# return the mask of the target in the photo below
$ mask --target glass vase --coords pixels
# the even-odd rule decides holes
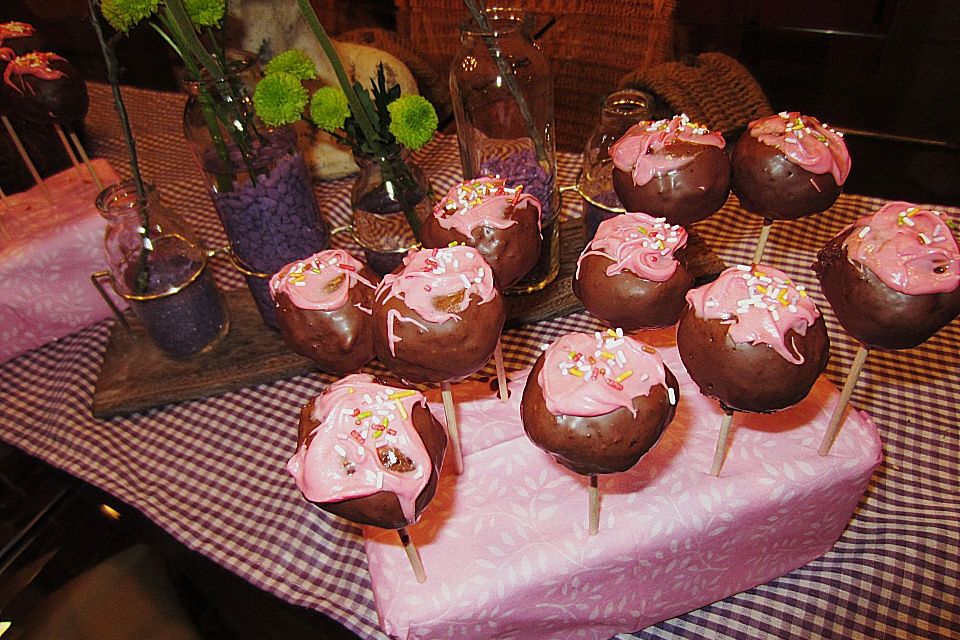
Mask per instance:
[[[464,177],[469,179],[484,175],[504,178],[509,186],[521,185],[542,202],[542,233],[541,254],[537,264],[529,274],[506,292],[511,293],[535,291],[552,282],[559,268],[559,193],[556,182],[556,173],[553,80],[547,58],[531,38],[534,15],[518,10],[497,8],[484,11],[488,29],[481,29],[471,18],[460,25],[461,45],[450,70],[450,86]]]
[[[604,100],[599,121],[585,144],[582,169],[578,184],[578,190],[583,200],[583,213],[585,240],[592,240],[600,223],[624,211],[612,185],[613,162],[609,155],[609,148],[633,125],[643,120],[649,120],[653,114],[654,98],[647,93],[631,89],[612,92]]]
[[[96,205],[107,222],[104,243],[111,284],[118,295],[125,299],[149,336],[159,349],[172,356],[187,356],[211,347],[230,330],[227,309],[207,266],[208,253],[197,240],[191,228],[162,203],[153,186],[145,185],[145,198],[140,195],[133,180],[129,180],[107,188],[98,195]]]
[[[381,276],[392,271],[400,264],[408,249],[416,244],[420,225],[431,213],[435,203],[431,183],[420,167],[411,160],[409,151],[403,150],[386,157],[377,157],[355,154],[355,159],[360,169],[351,191],[352,224],[355,241],[363,248],[367,264]]]
[[[184,83],[189,96],[184,113],[185,134],[206,181],[210,196],[229,240],[235,266],[243,273],[263,321],[274,329],[278,327],[268,285],[269,277],[287,264],[325,249],[329,246],[329,232],[318,205],[307,163],[296,147],[297,136],[293,126],[268,128],[254,116],[250,95],[261,74],[252,54],[229,55],[228,73],[222,78]]]

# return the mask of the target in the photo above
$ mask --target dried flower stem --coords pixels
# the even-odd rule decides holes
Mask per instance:
[[[88,0],[91,14],[91,22],[96,34],[105,61],[107,73],[114,99],[114,106],[119,118],[130,160],[130,166],[137,192],[140,206],[139,211],[143,238],[142,249],[139,255],[137,270],[134,283],[134,293],[145,294],[149,286],[149,270],[148,255],[151,249],[149,238],[150,223],[147,208],[147,194],[139,167],[136,145],[123,99],[119,84],[118,62],[112,45],[106,41],[98,18],[99,8],[96,0]]]

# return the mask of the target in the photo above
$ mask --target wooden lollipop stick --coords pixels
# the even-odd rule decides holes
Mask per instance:
[[[0,189],[0,201],[6,208],[10,208],[10,204],[8,199],[6,195],[3,191],[4,190]]]
[[[462,474],[463,468],[463,462],[459,434],[451,388],[448,380],[441,383],[441,393],[447,425],[447,429],[454,462],[455,473],[458,475]]]
[[[12,126],[8,118],[4,115],[0,115],[0,119],[14,143],[23,160],[35,181],[41,193],[50,205],[53,203],[52,199],[43,182],[35,166],[29,157],[24,146]]]
[[[599,498],[598,475],[590,475],[588,492],[589,498],[589,535],[597,535],[599,528]]]
[[[61,126],[57,123],[53,123],[53,126],[74,167],[83,181],[84,178],[80,162],[77,157]]]
[[[91,162],[76,133],[71,130],[69,133],[70,138],[75,146],[80,156],[91,175],[99,190],[103,190],[104,186],[96,172]]]
[[[501,402],[507,402],[509,396],[501,343],[500,339],[498,339],[494,354],[498,384],[498,391]]]
[[[824,457],[828,454],[839,431],[841,421],[847,405],[863,368],[869,352],[867,347],[860,345],[847,376],[838,402],[834,409],[831,419],[820,446],[819,455]]]
[[[763,224],[760,235],[758,239],[753,259],[753,264],[759,263],[763,255],[773,222],[771,219],[764,217]]]
[[[724,409],[724,416],[722,420],[711,471],[711,475],[719,477],[724,462],[734,413],[732,410]]]
[[[415,575],[417,582],[422,583],[426,581],[426,576],[424,568],[417,549],[410,539],[409,533],[405,527],[401,527],[397,532],[399,537]]]

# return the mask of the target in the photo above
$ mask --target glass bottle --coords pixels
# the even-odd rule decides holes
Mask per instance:
[[[542,204],[542,241],[540,259],[532,271],[507,292],[528,292],[543,288],[553,280],[559,268],[559,193],[556,182],[554,107],[554,87],[548,59],[532,39],[533,15],[516,9],[491,8],[484,12],[489,29],[481,29],[471,18],[460,25],[461,45],[450,70],[450,86],[464,178],[469,179],[484,175],[504,178],[509,186],[523,185],[525,190],[538,198]]]
[[[627,89],[610,93],[604,101],[599,122],[587,140],[583,154],[583,163],[578,185],[583,202],[584,237],[588,243],[595,235],[598,225],[603,221],[624,211],[613,189],[612,182],[613,165],[608,149],[635,123],[652,118],[655,99],[650,94],[637,90]]]
[[[256,84],[262,76],[254,55],[246,52],[228,53],[228,73],[222,78],[183,83],[189,97],[184,110],[185,134],[204,177],[213,203],[229,240],[235,265],[244,275],[262,318],[270,327],[277,328],[274,306],[269,294],[268,278],[287,264],[325,249],[329,246],[329,230],[320,212],[307,162],[296,147],[297,135],[293,126],[269,128],[254,116],[251,97]]]
[[[355,159],[360,169],[351,190],[352,226],[355,240],[364,250],[366,263],[381,276],[392,271],[402,260],[408,249],[417,244],[416,236],[410,221],[412,217],[418,227],[431,214],[434,203],[434,195],[429,179],[419,166],[411,160],[409,150],[404,149],[388,157],[376,157],[354,154]]]
[[[186,356],[213,346],[229,329],[227,309],[207,266],[208,253],[197,240],[191,228],[161,202],[159,194],[151,185],[145,185],[145,198],[141,197],[133,180],[127,180],[107,188],[98,195],[96,205],[107,222],[104,243],[111,284],[118,295],[125,299],[153,342],[163,351],[174,356]]]

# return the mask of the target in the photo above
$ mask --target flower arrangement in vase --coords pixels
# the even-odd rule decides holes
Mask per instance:
[[[96,203],[107,222],[104,243],[109,270],[94,275],[94,282],[122,323],[129,326],[100,285],[99,278],[108,278],[115,292],[126,301],[150,338],[159,349],[172,356],[185,356],[211,348],[230,330],[227,310],[206,263],[213,253],[204,248],[188,224],[163,205],[157,190],[143,180],[139,167],[135,142],[119,86],[118,66],[112,43],[106,40],[96,13],[95,0],[89,0],[92,20],[105,61],[117,111],[129,154],[132,179],[109,186],[100,193]]]
[[[392,270],[408,249],[417,242],[420,224],[430,213],[434,204],[433,192],[428,178],[410,157],[410,153],[420,148],[432,139],[438,124],[437,112],[426,99],[418,95],[401,96],[399,85],[387,86],[382,66],[371,80],[369,92],[360,81],[350,82],[328,36],[306,0],[296,0],[339,79],[339,86],[321,87],[309,92],[317,73],[314,64],[304,52],[292,50],[278,54],[266,66],[266,76],[259,82],[253,95],[254,112],[265,122],[274,126],[291,125],[306,116],[313,125],[331,134],[337,141],[351,149],[360,169],[351,193],[352,225],[355,239],[364,249],[368,264],[381,275]]]
[[[319,209],[305,160],[296,148],[297,135],[290,126],[272,126],[257,119],[252,107],[252,88],[262,76],[253,54],[226,51],[222,26],[226,11],[225,0],[102,0],[100,7],[102,14],[117,31],[125,33],[142,21],[158,32],[184,63],[184,84],[190,96],[184,111],[185,134],[204,177],[215,208],[230,241],[233,263],[245,276],[263,320],[275,329],[277,324],[268,286],[268,278],[286,264],[328,248],[329,232]]]

